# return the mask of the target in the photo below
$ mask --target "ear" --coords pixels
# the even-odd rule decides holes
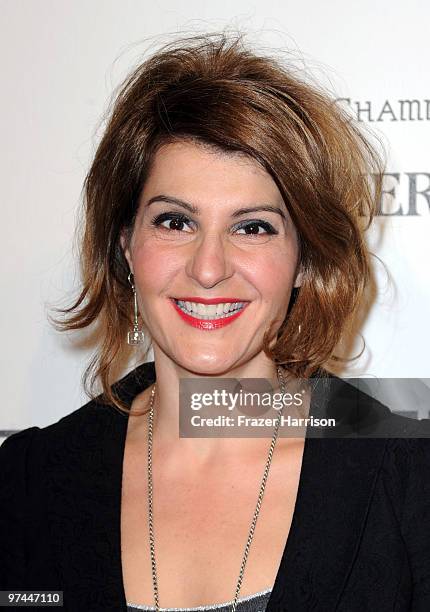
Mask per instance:
[[[124,253],[124,255],[128,263],[131,272],[134,273],[131,256],[130,253],[130,238],[127,231],[122,229],[120,237],[120,241],[121,247]]]

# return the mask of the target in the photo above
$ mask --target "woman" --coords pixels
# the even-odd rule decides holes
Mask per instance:
[[[364,610],[429,610],[430,602],[430,447],[417,423],[391,415],[386,408],[326,373],[327,365],[349,321],[363,301],[372,276],[363,232],[372,218],[380,191],[379,180],[370,185],[369,176],[382,173],[378,156],[346,115],[323,92],[271,58],[256,56],[240,40],[210,35],[172,42],[141,64],[121,88],[86,181],[82,255],[83,289],[62,327],[79,330],[96,323],[100,333],[100,349],[88,375],[102,384],[103,394],[51,426],[29,428],[7,439],[0,451],[2,471],[1,590],[62,590],[66,611],[153,609],[239,611]],[[292,382],[318,376],[337,383],[327,407],[352,426],[357,402],[366,414],[366,430],[373,439],[280,437],[275,426],[270,446],[266,437],[179,437],[179,379],[259,378]],[[129,345],[152,344],[155,362],[144,363],[112,386],[128,338]],[[316,415],[315,388],[307,407]]]

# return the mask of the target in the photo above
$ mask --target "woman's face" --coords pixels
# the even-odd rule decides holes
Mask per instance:
[[[129,243],[122,242],[127,260],[134,275],[140,311],[152,339],[155,355],[159,350],[181,367],[198,374],[222,374],[251,360],[267,359],[262,351],[263,334],[272,320],[277,320],[276,330],[285,318],[292,288],[298,285],[298,244],[297,235],[278,188],[269,174],[254,160],[239,154],[227,155],[219,154],[192,143],[178,142],[164,145],[157,151],[152,169],[142,192],[133,232]]]

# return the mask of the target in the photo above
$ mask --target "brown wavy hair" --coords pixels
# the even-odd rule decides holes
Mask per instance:
[[[265,354],[297,377],[307,377],[332,359],[341,359],[333,354],[347,322],[362,300],[371,277],[370,256],[364,238],[364,232],[374,216],[381,193],[382,160],[375,148],[349,116],[322,87],[310,82],[294,66],[248,48],[242,34],[230,36],[223,32],[177,38],[163,46],[140,64],[119,88],[101,140],[84,183],[83,232],[81,241],[82,290],[71,307],[60,310],[65,317],[55,323],[63,330],[77,330],[96,324],[99,341],[98,351],[85,372],[86,389],[96,381],[101,383],[104,400],[124,410],[125,406],[112,388],[113,374],[123,353],[132,319],[132,294],[127,278],[129,271],[120,242],[122,232],[132,229],[140,194],[155,154],[161,145],[183,139],[209,146],[219,151],[245,153],[262,164],[279,188],[299,236],[302,286],[293,292],[288,313],[273,342],[272,330],[267,330],[264,340]]]

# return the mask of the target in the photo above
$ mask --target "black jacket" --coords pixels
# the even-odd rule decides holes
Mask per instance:
[[[362,612],[428,612],[430,608],[430,438],[400,438],[408,430],[419,436],[428,434],[429,420],[419,422],[392,414],[387,408],[338,379],[331,379],[336,381],[338,402],[332,401],[333,409],[351,420],[358,396],[367,413],[366,421],[375,432],[382,421],[398,438],[306,438],[299,488],[291,527],[267,611]],[[7,438],[0,449],[0,590],[63,590],[65,612],[126,611],[120,552],[120,514],[122,465],[128,416],[94,400],[50,426],[29,428]],[[123,399],[130,403],[134,396],[155,381],[154,363],[139,366],[117,385]]]

